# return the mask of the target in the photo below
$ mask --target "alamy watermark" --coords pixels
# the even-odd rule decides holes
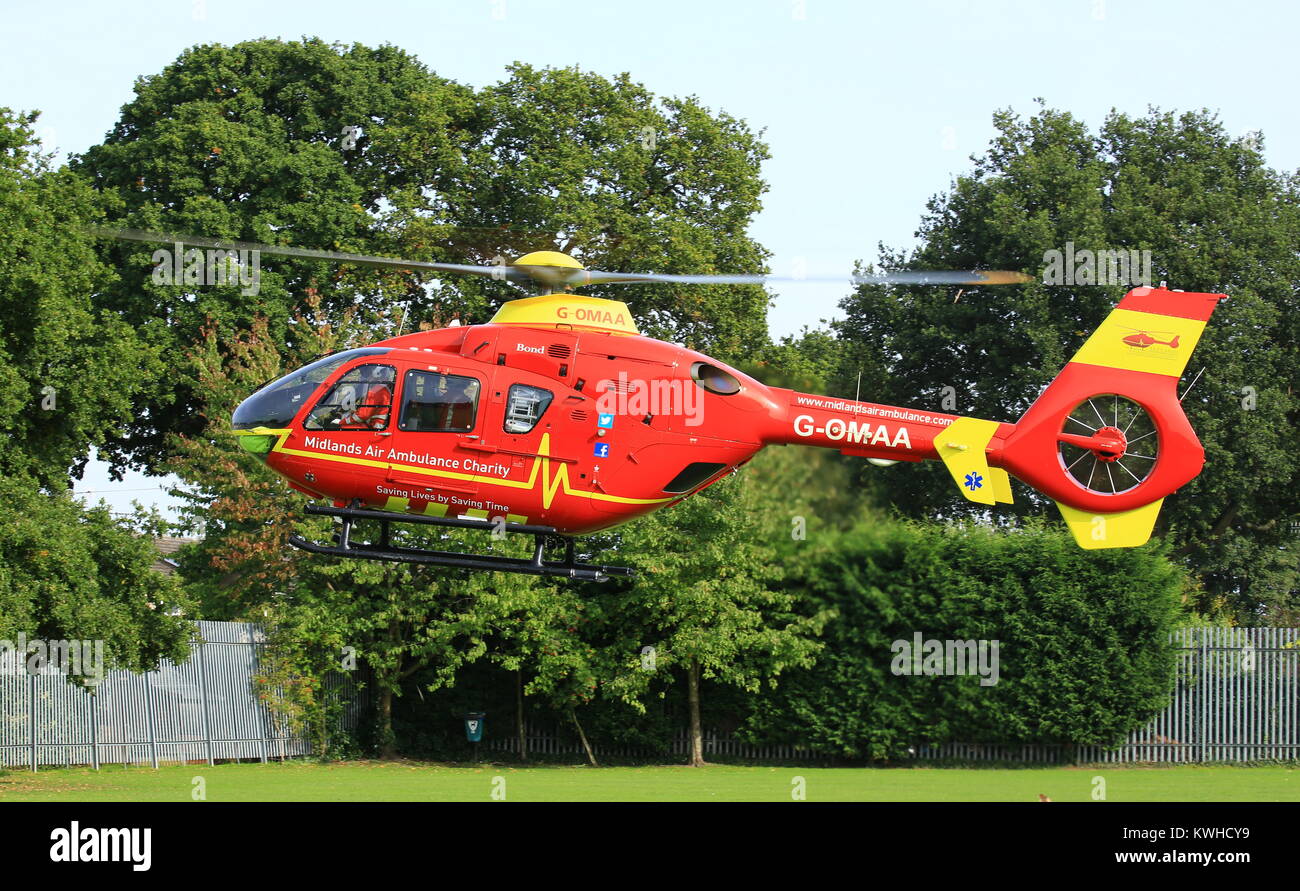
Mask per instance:
[[[945,676],[978,675],[980,686],[995,686],[1000,678],[999,640],[924,639],[920,631],[914,633],[912,640],[895,640],[891,645],[891,651],[894,655],[890,671],[897,676]]]
[[[603,415],[619,415],[637,417],[682,416],[686,426],[699,426],[703,421],[703,403],[700,388],[691,380],[657,380],[629,379],[627,372],[620,372],[617,380],[603,379],[597,383],[596,411]]]
[[[24,670],[30,675],[61,674],[86,678],[89,685],[96,686],[104,680],[104,640],[46,640],[38,638],[29,639],[25,633],[20,633],[16,640],[0,639],[0,674],[16,674]]]
[[[151,275],[153,283],[160,285],[229,286],[240,285],[242,296],[256,296],[260,290],[260,251],[255,249],[224,250],[218,249],[201,250],[197,248],[185,250],[182,242],[176,242],[173,249],[161,248],[153,252],[152,259],[156,265]]]
[[[1044,252],[1043,259],[1044,264],[1043,283],[1049,285],[1091,285],[1152,286],[1152,259],[1150,250],[1076,250],[1073,242],[1066,242],[1064,251],[1053,249]]]

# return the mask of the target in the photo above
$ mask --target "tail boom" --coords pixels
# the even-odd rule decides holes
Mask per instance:
[[[1137,288],[1127,294],[1016,424],[773,389],[774,405],[763,443],[814,445],[881,462],[942,460],[964,498],[984,505],[1012,502],[1009,473],[1055,501],[1079,544],[1086,548],[1131,547],[1147,542],[1164,498],[1194,478],[1204,465],[1204,451],[1180,405],[1177,384],[1214,308],[1226,295]],[[1109,491],[1091,487],[1092,477],[1081,483],[1064,461],[1062,443],[1094,455],[1111,486]],[[1067,430],[1072,414],[1099,397],[1116,400],[1113,424],[1097,409],[1096,427],[1078,422]],[[1157,453],[1144,455],[1129,451],[1134,443],[1154,435]],[[1153,431],[1134,438],[1127,429],[1144,412]],[[1166,332],[1167,340],[1133,341],[1133,330]],[[1138,458],[1151,463],[1140,478],[1121,462]],[[1138,406],[1125,426],[1120,417],[1120,400]],[[1136,481],[1130,486],[1122,475],[1112,468],[1118,468]]]
[[[989,505],[1012,502],[1010,481],[1006,471],[991,463],[988,457],[1000,453],[1003,439],[1014,430],[1013,425],[935,412],[777,390],[777,398],[787,406],[784,417],[777,418],[765,437],[767,444],[796,444],[833,448],[846,455],[881,461],[943,460],[963,496],[975,502]]]

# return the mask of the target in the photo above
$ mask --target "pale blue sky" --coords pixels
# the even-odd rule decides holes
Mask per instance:
[[[4,3],[5,52],[0,54],[0,105],[43,111],[40,131],[48,146],[75,153],[100,140],[130,97],[134,77],[158,71],[189,45],[255,38],[317,36],[330,41],[398,44],[444,76],[478,87],[497,80],[512,60],[552,66],[575,65],[607,75],[625,71],[660,95],[693,95],[764,130],[773,155],[763,171],[770,187],[752,233],[772,251],[772,271],[789,276],[800,262],[809,276],[849,273],[855,260],[875,258],[877,242],[909,246],[925,201],[962,172],[991,136],[991,113],[1004,106],[1028,113],[1038,95],[1096,126],[1111,108],[1140,114],[1150,105],[1179,110],[1206,107],[1219,112],[1230,133],[1263,130],[1269,165],[1290,171],[1300,167],[1300,127],[1294,105],[1300,6],[1282,2],[1255,3],[1064,0],[1060,2],[833,2],[829,0],[657,0],[640,3],[539,0],[462,0],[458,2],[237,2],[233,0],[165,0],[116,4],[66,1],[57,3]],[[845,286],[803,284],[782,286],[769,319],[774,336],[833,317]],[[116,509],[136,498],[153,503],[159,492],[127,490],[156,484],[136,477],[114,484],[96,467],[81,487],[105,492]]]

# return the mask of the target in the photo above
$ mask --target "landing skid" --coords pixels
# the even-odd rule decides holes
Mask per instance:
[[[603,582],[612,576],[631,577],[634,571],[627,567],[596,565],[576,560],[574,539],[560,535],[553,527],[510,523],[480,519],[434,517],[352,507],[336,507],[308,504],[306,510],[307,514],[332,516],[342,521],[332,546],[316,543],[297,535],[290,535],[289,543],[308,552],[352,558],[446,566],[482,571],[498,571]],[[535,536],[532,559],[469,554],[405,547],[389,543],[392,523],[410,523]],[[380,541],[359,543],[352,540],[353,525],[358,520],[377,521],[380,525]],[[562,562],[544,560],[547,538],[562,537],[566,553]]]

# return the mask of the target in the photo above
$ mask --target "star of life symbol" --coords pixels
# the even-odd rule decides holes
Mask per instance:
[[[964,485],[972,491],[982,487],[983,483],[983,477],[977,472],[970,472],[965,477]]]

